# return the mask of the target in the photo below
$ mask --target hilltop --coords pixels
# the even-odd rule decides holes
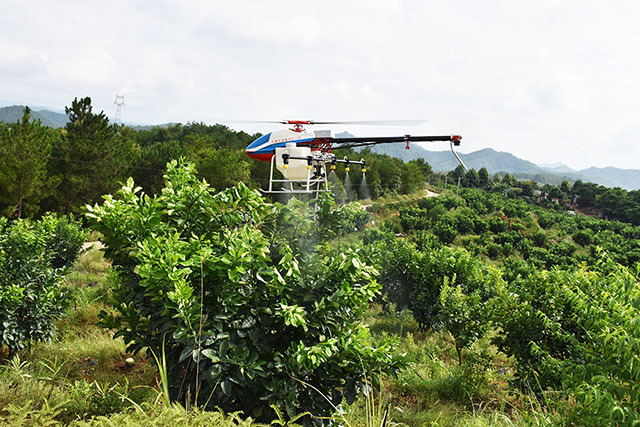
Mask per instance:
[[[54,112],[44,109],[40,110],[33,110],[31,114],[34,120],[40,119],[43,125],[54,128],[64,127],[69,119],[66,114]],[[9,123],[14,123],[20,120],[23,115],[24,105],[11,105],[13,106],[0,107],[0,122]]]

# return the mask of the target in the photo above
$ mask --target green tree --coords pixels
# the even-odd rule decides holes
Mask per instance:
[[[79,224],[67,218],[49,215],[36,223],[24,218],[9,222],[6,218],[0,218],[0,348],[5,345],[11,353],[23,348],[33,341],[51,340],[54,330],[54,321],[62,315],[67,302],[64,281],[65,268],[72,264],[77,257],[86,234],[80,231]]]
[[[471,170],[467,171],[463,179],[464,185],[468,187],[471,187],[476,188],[480,186],[480,181],[479,174],[474,170],[476,169],[469,169]]]
[[[505,173],[501,180],[502,183],[507,185],[511,185],[514,183],[514,179],[513,178],[509,173]]]
[[[20,217],[31,216],[38,212],[40,202],[59,182],[59,177],[49,176],[47,172],[47,167],[53,146],[59,135],[56,131],[42,125],[40,120],[35,121],[31,120],[31,111],[29,107],[25,107],[22,119],[10,127],[0,125],[0,206],[3,214]]]
[[[316,226],[312,210],[303,211],[265,203],[257,192],[241,183],[217,193],[204,181],[197,180],[192,166],[173,162],[169,165],[165,178],[165,187],[159,196],[151,197],[141,193],[131,178],[115,197],[107,196],[104,204],[89,209],[88,217],[103,235],[107,256],[113,260],[115,282],[112,290],[114,306],[113,312],[101,314],[101,325],[116,329],[132,352],[150,348],[158,355],[164,350],[171,397],[183,403],[186,399],[230,411],[242,410],[261,420],[270,419],[273,404],[291,416],[306,410],[318,416],[328,416],[343,399],[352,402],[366,375],[391,371],[395,363],[391,358],[389,343],[374,344],[360,318],[380,288],[374,279],[375,269],[363,263],[354,249],[296,251],[297,239]],[[280,233],[292,215],[296,216],[295,230],[291,226]],[[322,390],[332,402],[310,388],[309,384]]]
[[[454,343],[458,358],[459,365],[462,365],[462,349],[467,348],[486,334],[489,328],[491,313],[489,307],[490,305],[479,290],[466,294],[463,291],[460,285],[451,287],[448,283],[450,281],[445,277],[445,282],[442,287],[440,294],[440,303],[441,307],[438,316],[439,322],[442,328],[449,332],[454,339]]]
[[[454,170],[449,172],[449,174],[448,174],[452,184],[457,184],[457,180],[460,179],[464,178],[466,172],[463,166],[462,165],[458,165]]]
[[[572,191],[572,187],[571,186],[567,180],[563,180],[560,185],[559,187],[562,192],[568,196],[570,196]]]
[[[478,178],[480,187],[485,189],[489,187],[490,185],[490,180],[488,170],[484,167],[482,167],[478,172]]]
[[[111,125],[103,111],[96,115],[92,110],[91,99],[88,97],[74,100],[71,106],[64,109],[70,119],[65,128],[66,134],[58,149],[57,157],[62,159],[58,165],[64,174],[60,190],[60,201],[63,205],[58,209],[67,213],[77,211],[83,204],[97,201],[102,194],[114,191],[118,186],[118,182],[124,179],[136,159],[137,151],[131,130],[121,126]]]
[[[200,176],[204,177],[215,189],[222,190],[233,186],[240,182],[242,182],[249,186],[252,186],[251,177],[251,169],[250,160],[246,155],[243,150],[216,146],[214,140],[209,137],[198,137],[196,138],[190,138],[185,144],[185,148],[189,160],[194,163],[195,168],[198,170]]]

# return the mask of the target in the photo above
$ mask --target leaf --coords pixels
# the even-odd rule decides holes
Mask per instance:
[[[225,340],[221,342],[219,349],[219,357],[222,359],[226,359],[226,355],[229,347],[229,340]]]
[[[216,353],[214,349],[208,348],[201,351],[202,355],[208,358],[213,362],[211,363],[219,363],[220,359]]]
[[[228,380],[223,380],[220,384],[220,386],[222,390],[225,395],[230,395],[231,393],[232,386],[230,381]]]

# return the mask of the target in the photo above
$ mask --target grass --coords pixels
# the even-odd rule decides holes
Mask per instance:
[[[533,395],[517,393],[508,387],[513,373],[509,361],[492,346],[488,337],[477,344],[472,350],[465,353],[465,362],[462,367],[458,366],[452,341],[448,335],[432,331],[421,331],[409,312],[384,311],[380,306],[374,306],[366,313],[366,321],[370,326],[373,336],[378,337],[393,335],[401,337],[396,351],[406,359],[406,368],[400,371],[396,378],[385,378],[382,396],[389,402],[391,420],[399,425],[418,426],[424,425],[451,426],[501,426],[524,425],[550,425],[550,419],[544,408]],[[366,412],[362,398],[349,408],[349,416],[353,419],[362,418]],[[362,421],[351,425],[367,425]]]

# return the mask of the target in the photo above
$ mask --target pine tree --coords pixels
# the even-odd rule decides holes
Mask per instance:
[[[22,119],[12,126],[0,126],[0,210],[6,215],[19,217],[32,216],[38,212],[40,202],[60,181],[59,177],[47,175],[47,164],[51,155],[53,145],[59,134],[53,129],[43,126],[39,120],[35,121],[31,120],[31,111],[30,107],[25,107]]]
[[[103,111],[98,114],[93,113],[90,98],[86,97],[79,100],[75,98],[71,106],[64,109],[70,120],[65,127],[66,135],[59,148],[58,156],[61,160],[59,165],[64,176],[60,190],[60,210],[66,213],[78,211],[85,203],[97,202],[102,194],[113,192],[119,187],[119,183],[125,180],[133,165],[137,154],[136,146],[127,128],[110,123]]]

